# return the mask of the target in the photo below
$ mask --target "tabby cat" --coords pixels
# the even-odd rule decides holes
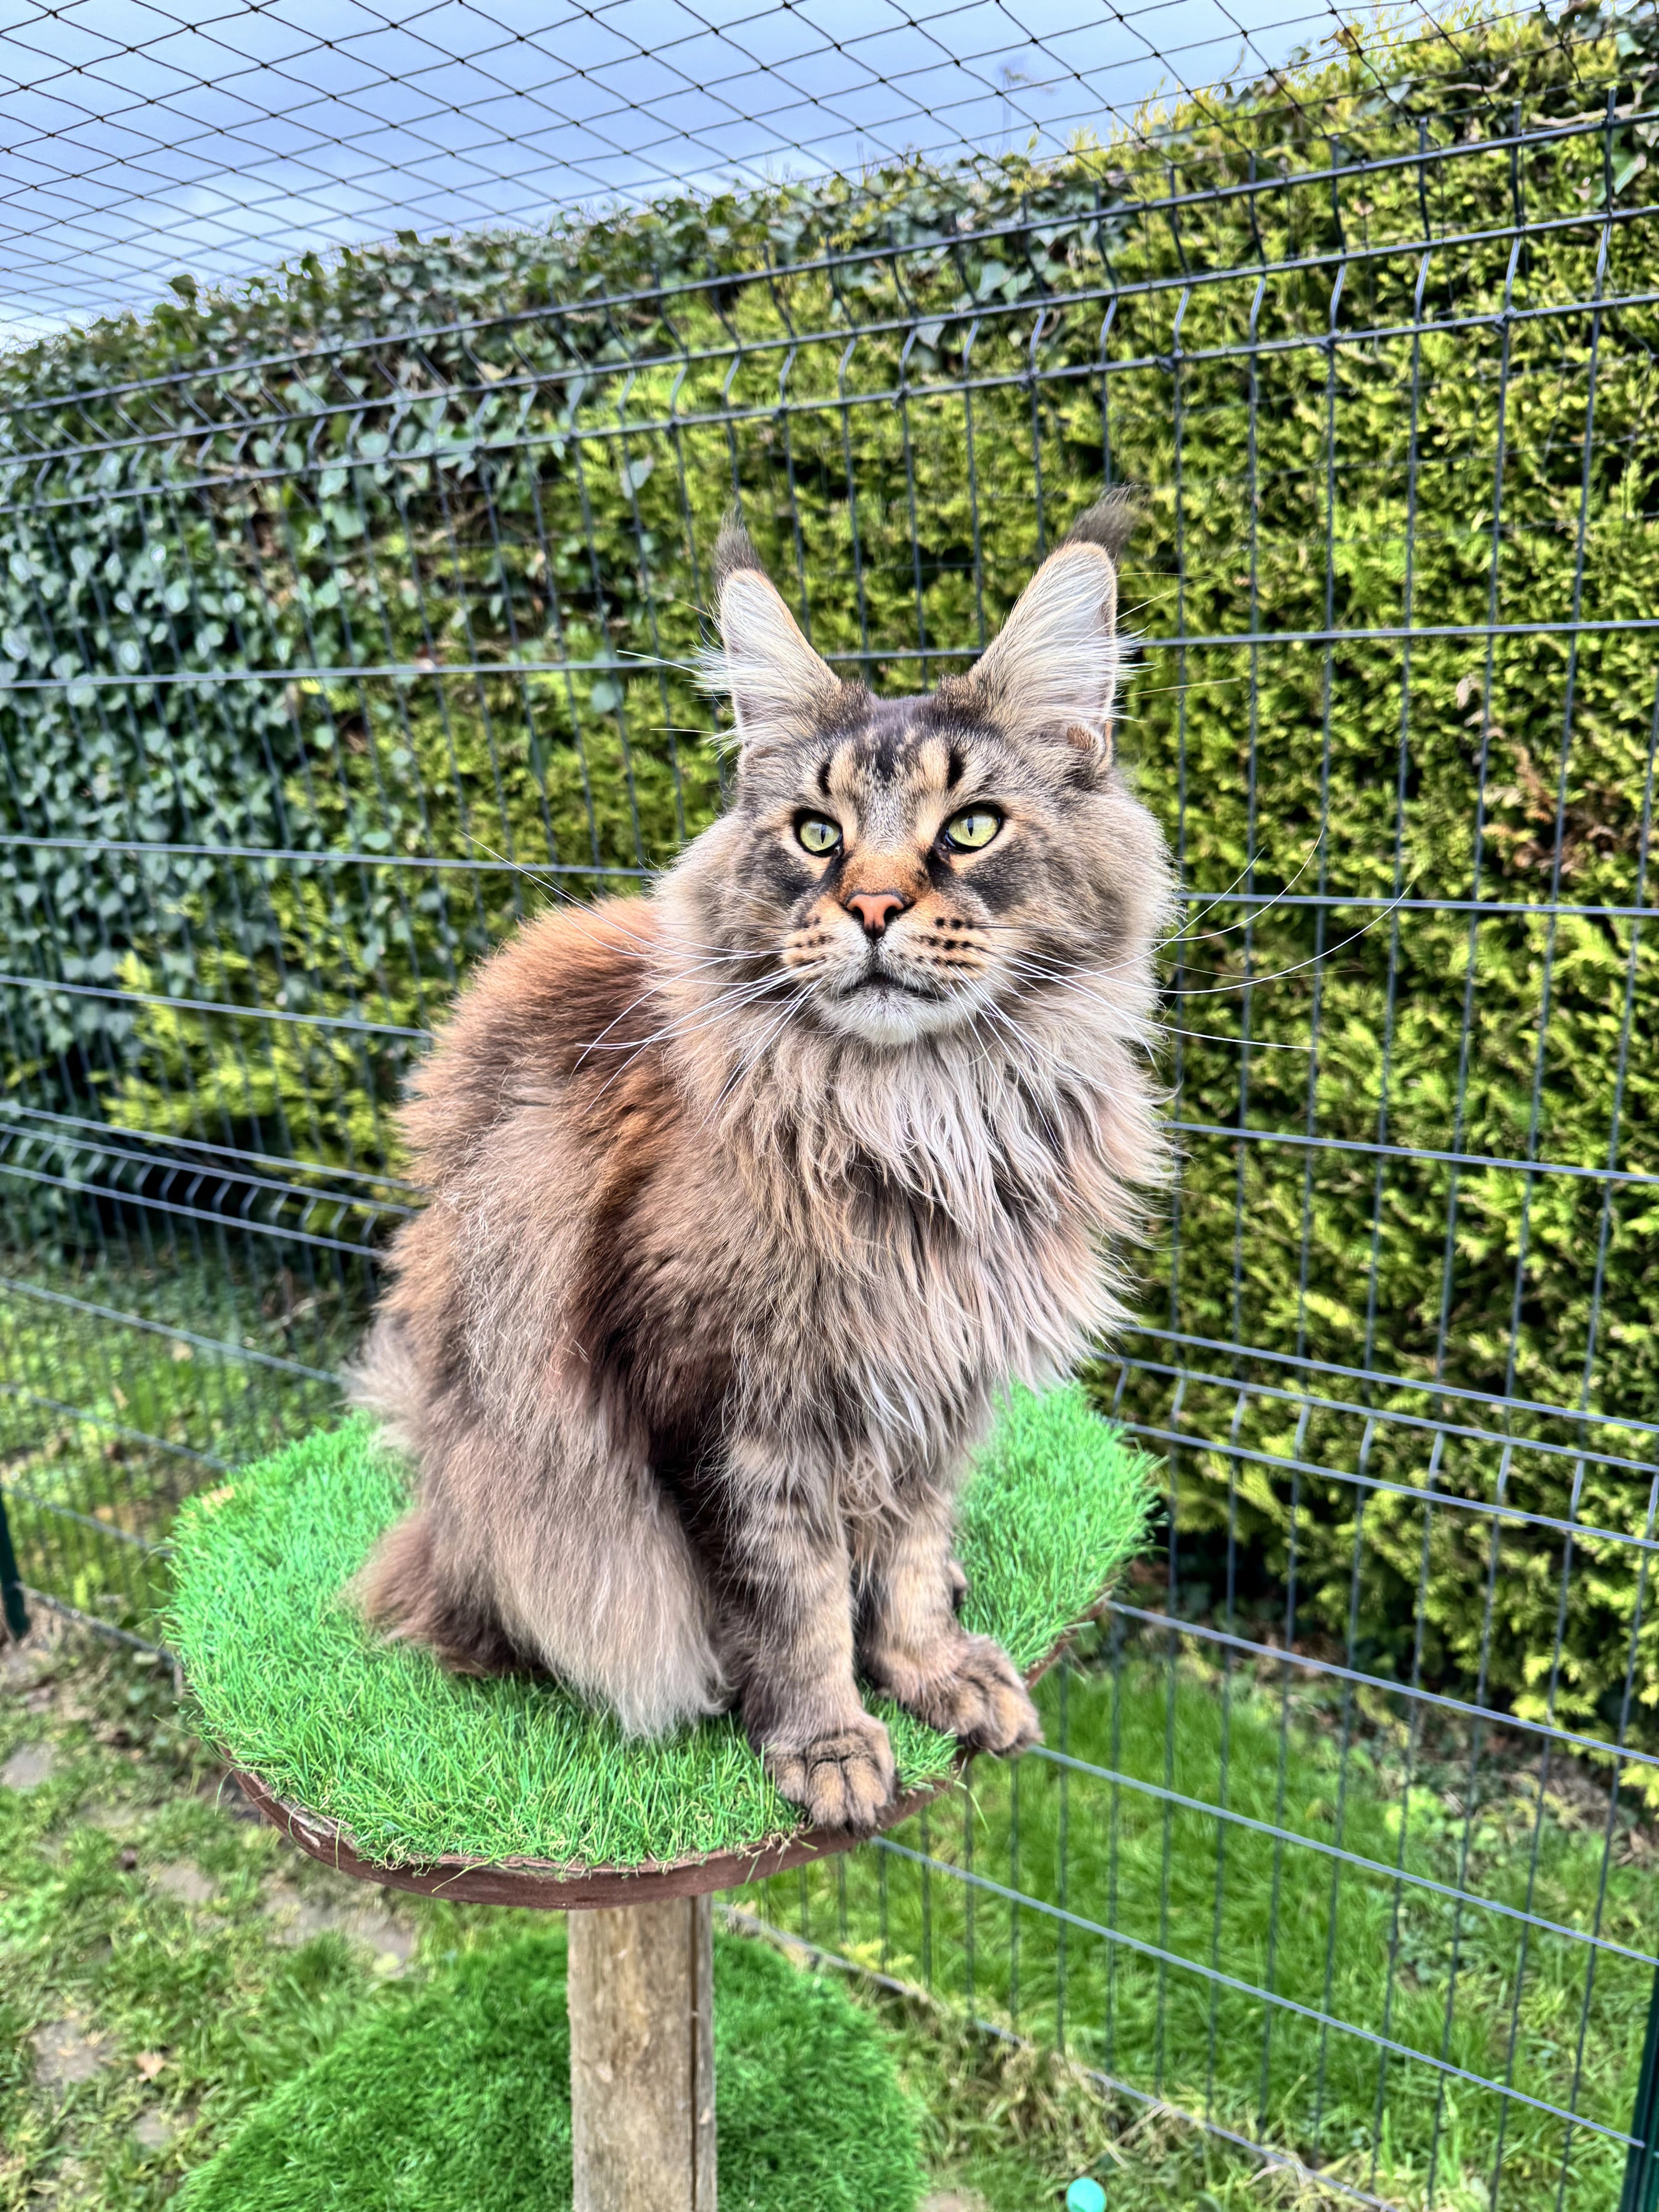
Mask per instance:
[[[872,1825],[896,1785],[887,1731],[860,1702],[859,1675],[969,1745],[1012,1753],[1040,1733],[1026,1687],[998,1645],[963,1628],[951,1522],[960,1474],[1004,1383],[1061,1376],[1118,1314],[1106,1244],[1131,1230],[1164,1162],[1146,1053],[1170,883],[1162,836],[1115,763],[1115,570],[1131,513],[1110,499],[1088,512],[1036,574],[990,650],[929,696],[884,700],[837,677],[806,641],[739,527],[728,524],[716,548],[720,681],[732,694],[738,748],[733,801],[648,896],[544,914],[483,966],[419,1076],[404,1126],[432,1203],[403,1230],[359,1382],[419,1468],[418,1503],[386,1539],[357,1586],[368,1620],[465,1670],[540,1667],[642,1735],[735,1706],[780,1790],[831,1828]]]

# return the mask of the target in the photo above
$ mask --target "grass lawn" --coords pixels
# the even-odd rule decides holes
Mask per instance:
[[[979,1765],[972,1795],[912,1821],[896,1843],[765,1884],[769,1917],[860,1966],[928,1989],[949,2006],[1064,2049],[1075,2061],[1291,2150],[1388,2197],[1438,2203],[1483,2212],[1500,2146],[1503,2204],[1603,2209],[1618,2198],[1623,2147],[1307,2015],[1316,2013],[1622,2130],[1632,2109],[1653,1970],[1606,1949],[1587,1978],[1585,1946],[1391,1877],[1395,1869],[1467,1887],[1482,1898],[1651,1954],[1659,1934],[1654,1837],[1620,1814],[1604,1874],[1607,1801],[1580,1771],[1559,1771],[1542,1790],[1518,1743],[1488,1745],[1477,1792],[1468,1790],[1467,1744],[1454,1738],[1417,1753],[1417,1780],[1407,1790],[1399,1724],[1350,1712],[1345,1782],[1341,1694],[1299,1692],[1287,1712],[1277,1687],[1222,1676],[1189,1656],[1172,1670],[1139,1653],[1113,1666],[1103,1639],[1081,1667],[1041,1686],[1048,1745],[1065,1756]],[[1307,1838],[1289,1843],[1106,1778],[1103,1769]],[[951,1879],[943,1866],[1045,1901],[1073,1919]],[[1109,1927],[1194,1966],[1170,1965],[1078,1923]],[[1221,1978],[1273,1990],[1307,2011],[1272,2007]],[[1370,1872],[1334,1856],[1334,1846],[1382,1870]]]
[[[179,1502],[236,1465],[337,1416],[339,1393],[325,1376],[345,1357],[359,1330],[360,1288],[339,1275],[298,1283],[287,1268],[257,1279],[231,1260],[164,1250],[117,1254],[76,1267],[46,1265],[31,1255],[0,1255],[0,1468],[23,1576],[93,1617],[137,1628],[151,1624],[166,1592],[165,1573],[144,1547],[165,1539]]]

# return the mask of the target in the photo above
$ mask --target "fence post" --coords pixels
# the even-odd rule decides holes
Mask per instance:
[[[1635,2106],[1629,2132],[1634,2139],[1629,2150],[1620,2212],[1655,2212],[1659,2203],[1659,1972],[1656,1969],[1650,1998]]]
[[[12,1638],[20,1643],[27,1633],[30,1625],[5,1509],[3,1491],[0,1489],[0,1613]]]

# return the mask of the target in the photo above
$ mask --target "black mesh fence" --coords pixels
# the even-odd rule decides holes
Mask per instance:
[[[641,884],[719,805],[714,711],[696,682],[717,519],[733,501],[821,653],[897,690],[967,665],[1044,549],[1108,483],[1144,491],[1122,592],[1139,641],[1125,739],[1181,862],[1186,921],[1168,959],[1168,1084],[1183,1164],[1130,1334],[1093,1373],[1102,1406],[1159,1456],[1167,1502],[1158,1548],[1045,1691],[1046,1745],[876,1846],[743,1900],[816,1947],[1066,2054],[1103,2082],[1106,2116],[1183,2114],[1326,2194],[1459,2212],[1546,2205],[1651,2212],[1659,1714],[1656,952],[1649,862],[1659,685],[1654,145],[1659,28],[1650,10],[1255,24],[1188,3],[1122,11],[767,8],[716,20],[669,1],[538,18],[457,8],[405,20],[231,6],[215,24],[134,7],[33,12],[10,36],[1,244],[15,337],[0,360],[0,1475],[19,1575],[8,1596],[152,1639],[176,1502],[331,1413],[387,1232],[415,1205],[389,1119],[410,1064],[470,963],[549,898]]]

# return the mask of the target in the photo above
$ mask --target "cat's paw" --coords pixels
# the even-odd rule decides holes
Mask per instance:
[[[862,1712],[846,1725],[813,1738],[799,1748],[767,1747],[763,1753],[767,1771],[781,1796],[803,1807],[814,1826],[864,1831],[871,1830],[896,1790],[896,1770],[885,1727],[872,1717]]]
[[[1041,1740],[1040,1718],[1020,1677],[1002,1650],[989,1638],[965,1635],[948,1647],[936,1669],[906,1669],[912,1680],[891,1684],[899,1701],[933,1728],[957,1737],[971,1748],[1012,1755]]]

